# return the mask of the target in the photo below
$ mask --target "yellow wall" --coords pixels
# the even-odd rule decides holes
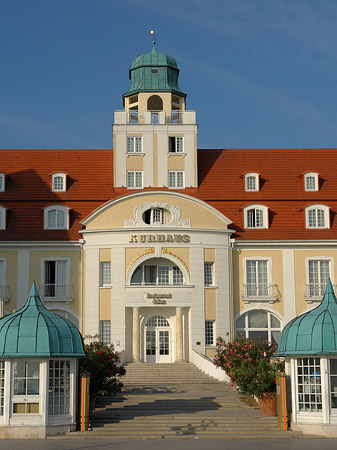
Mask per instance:
[[[153,186],[158,186],[158,136],[157,134],[153,134]]]
[[[131,171],[132,170],[137,171],[135,170],[142,171],[143,169],[143,157],[140,155],[132,155],[128,154],[127,156],[126,163],[126,169]]]
[[[282,250],[246,250],[246,249],[239,252],[234,252],[234,260],[237,265],[238,263],[238,271],[234,268],[234,310],[236,314],[245,307],[241,297],[242,284],[244,283],[244,258],[252,258],[252,259],[261,257],[270,259],[272,266],[271,282],[277,285],[282,297],[273,304],[274,309],[280,314],[284,316],[284,304],[282,296],[283,291],[283,259]],[[240,296],[240,306],[238,310],[238,299]]]
[[[111,249],[109,248],[103,248],[99,249],[99,254],[100,262],[107,261],[111,261]]]
[[[72,251],[58,251],[51,249],[48,251],[36,251],[32,250],[30,253],[30,271],[29,284],[30,286],[35,279],[38,285],[43,284],[43,280],[41,278],[41,260],[44,258],[51,258],[55,257],[64,258],[70,258],[70,283],[72,286],[74,295],[73,300],[69,305],[71,310],[80,316],[80,303],[81,273],[81,255],[80,250]]]
[[[214,348],[206,348],[205,351],[206,357],[211,358],[209,359],[214,359],[216,351],[216,349]]]
[[[227,224],[222,219],[206,208],[201,207],[199,204],[187,199],[169,195],[154,195],[137,196],[117,202],[92,220],[91,222],[87,224],[86,229],[124,228],[124,219],[133,219],[134,215],[134,208],[139,206],[140,203],[155,203],[153,202],[169,203],[181,208],[182,212],[181,220],[190,219],[192,228],[227,229]]]
[[[216,249],[212,248],[205,248],[204,251],[204,261],[207,262],[215,262],[216,260]]]
[[[100,320],[111,320],[111,289],[109,288],[100,288],[99,291],[99,314]]]
[[[205,320],[216,320],[217,318],[216,297],[216,289],[206,288],[208,289],[204,289],[205,303]]]
[[[177,170],[181,171],[185,170],[185,159],[183,155],[169,155],[168,158],[168,170],[175,171],[173,170]]]
[[[17,251],[0,251],[0,258],[6,258],[6,277],[5,281],[7,285],[9,292],[9,300],[4,307],[10,312],[17,308],[17,270],[18,260]]]

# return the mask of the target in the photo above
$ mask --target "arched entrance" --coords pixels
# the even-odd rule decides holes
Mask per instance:
[[[167,319],[162,316],[156,315],[148,319],[145,325],[145,362],[150,363],[170,363],[172,360],[172,350],[171,339],[172,329]]]

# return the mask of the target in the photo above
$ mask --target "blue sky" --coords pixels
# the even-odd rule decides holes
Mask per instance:
[[[129,87],[128,70],[134,57],[153,48],[149,29],[157,29],[157,50],[175,56],[180,70],[180,88],[187,93],[187,108],[196,110],[199,127],[199,148],[312,148],[337,147],[337,0],[179,0],[1,0],[0,8],[0,148],[112,148],[111,127],[114,109],[122,109],[122,95]]]

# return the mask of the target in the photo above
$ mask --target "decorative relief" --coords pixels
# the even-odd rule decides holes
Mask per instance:
[[[168,254],[172,256],[181,262],[185,268],[190,278],[190,271],[188,267],[184,261],[178,256],[172,252],[169,248],[164,248],[164,246],[161,250],[161,253],[164,254]]]
[[[128,274],[130,270],[134,263],[144,256],[149,255],[147,254],[155,253],[155,248],[153,247],[149,247],[151,248],[146,248],[144,252],[138,256],[131,262],[126,271],[125,279],[127,279]]]
[[[190,227],[190,219],[181,220],[181,208],[168,203],[153,202],[155,203],[145,203],[139,206],[134,209],[134,219],[128,219],[124,221],[124,228],[135,227],[159,227],[163,226],[174,227]],[[154,208],[160,208],[169,213],[170,219],[164,224],[159,223],[149,224],[145,223],[143,219],[143,214],[148,210]]]

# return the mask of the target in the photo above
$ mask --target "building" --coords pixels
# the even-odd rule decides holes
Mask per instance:
[[[152,51],[134,58],[130,70],[131,87],[123,96],[124,109],[115,113],[113,129],[113,150],[0,150],[0,302],[5,315],[23,306],[33,279],[38,283],[41,298],[48,309],[72,321],[84,335],[101,334],[103,340],[114,344],[125,361],[154,362],[195,361],[195,355],[213,356],[217,335],[229,340],[239,331],[255,338],[259,336],[277,342],[282,328],[291,319],[314,306],[321,300],[329,276],[334,284],[337,235],[335,215],[337,210],[336,149],[281,149],[232,150],[198,149],[196,113],[186,109],[186,95],[178,85],[179,70],[175,59],[157,51],[154,43]]]

